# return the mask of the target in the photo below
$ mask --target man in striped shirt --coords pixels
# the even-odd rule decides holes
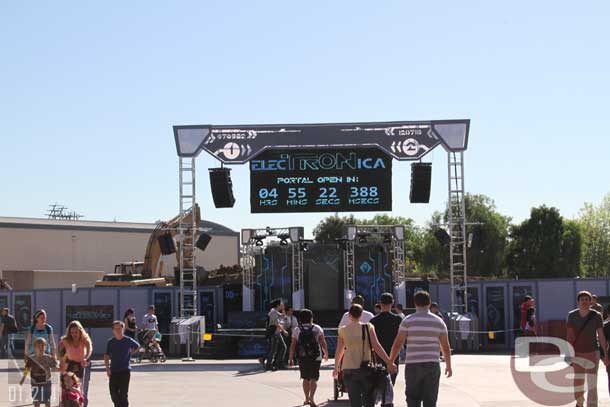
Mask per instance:
[[[438,395],[440,377],[441,373],[439,359],[439,347],[442,351],[446,364],[445,373],[447,377],[452,377],[451,356],[447,328],[443,320],[429,311],[431,301],[429,293],[425,291],[419,291],[414,296],[416,312],[406,317],[401,323],[398,334],[392,346],[390,360],[395,360],[406,339],[407,347],[405,366],[406,397],[407,407],[421,407],[423,401],[423,407],[435,407]]]

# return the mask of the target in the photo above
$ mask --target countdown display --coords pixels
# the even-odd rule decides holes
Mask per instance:
[[[267,150],[250,161],[251,213],[317,212],[392,211],[392,205],[392,158],[377,149],[363,149]]]

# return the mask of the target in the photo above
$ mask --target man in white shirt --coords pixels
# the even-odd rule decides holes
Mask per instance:
[[[360,322],[364,323],[368,323],[374,316],[370,311],[363,310]],[[364,308],[364,304],[365,300],[362,295],[356,295],[352,300],[351,304],[358,304]],[[341,327],[349,324],[350,322],[349,316],[349,312],[345,312],[340,321],[338,327]]]
[[[158,328],[158,323],[157,318],[155,314],[155,309],[154,305],[150,305],[148,309],[148,313],[144,315],[142,322],[142,329],[145,330],[155,330],[155,332]]]

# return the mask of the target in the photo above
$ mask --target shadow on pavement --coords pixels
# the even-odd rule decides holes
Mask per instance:
[[[205,364],[184,362],[183,364],[173,363],[154,363],[132,364],[131,367],[133,373],[142,372],[233,372],[237,371],[237,374],[247,374],[262,373],[264,372],[259,363],[243,364],[231,364],[227,365],[221,364]],[[104,365],[95,365],[91,368],[93,372],[104,372],[105,370]]]

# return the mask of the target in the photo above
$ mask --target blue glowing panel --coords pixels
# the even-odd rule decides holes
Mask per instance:
[[[282,298],[286,304],[290,304],[292,299],[292,281],[291,258],[291,249],[286,246],[272,246],[265,248],[263,254],[256,256],[255,271],[255,310],[260,311],[268,311],[268,305],[274,298]]]
[[[375,304],[383,292],[392,292],[392,278],[390,257],[385,247],[382,245],[370,244],[372,245],[356,245],[355,258],[356,293],[365,296],[365,309],[372,312]]]

